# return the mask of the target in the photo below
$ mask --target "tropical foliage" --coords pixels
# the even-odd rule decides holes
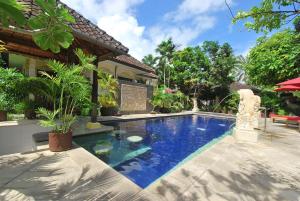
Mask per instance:
[[[144,63],[154,66],[159,77],[159,84],[176,89],[179,89],[186,96],[190,96],[197,97],[200,102],[205,101],[206,103],[202,109],[207,110],[213,110],[213,105],[217,104],[218,102],[229,94],[229,85],[235,80],[235,76],[241,76],[236,72],[237,68],[238,60],[233,53],[233,50],[229,44],[225,43],[221,45],[216,41],[205,41],[202,46],[188,47],[181,50],[176,50],[176,46],[171,39],[169,39],[160,43],[157,48],[158,56],[148,55],[143,59]],[[157,91],[158,97],[164,96],[168,99],[169,94],[162,94]],[[166,103],[170,109],[169,103],[161,102],[159,97],[158,105],[166,105]]]
[[[188,47],[184,49],[175,53],[174,52],[173,65],[173,69],[171,78],[172,84],[178,86],[180,90],[184,92],[187,95],[192,95],[197,98],[198,94],[198,89],[200,88],[200,84],[203,84],[203,80],[208,76],[209,61],[207,57],[201,49],[200,47]]]
[[[151,54],[148,54],[150,55],[147,55],[142,59],[143,63],[144,63],[149,66],[155,68],[158,60],[159,59]]]
[[[151,103],[153,106],[154,110],[156,110],[160,112],[178,112],[183,110],[188,102],[189,101],[187,96],[185,96],[182,92],[178,91],[173,91],[170,89],[166,87],[163,86],[158,88],[154,91],[153,99],[152,97]]]
[[[99,81],[98,81],[101,92],[99,96],[99,100],[101,107],[105,107],[108,108],[113,107],[117,107],[118,105],[117,101],[118,95],[118,91],[119,85],[118,80],[114,78],[111,74],[101,71],[103,70],[98,70]]]
[[[27,8],[15,0],[0,0],[0,21],[5,27],[9,26],[11,21],[14,21],[19,28],[23,28],[27,25],[32,29],[33,33],[33,39],[36,44],[43,50],[50,50],[55,53],[60,52],[60,48],[68,48],[72,44],[73,40],[72,29],[67,25],[70,23],[74,23],[75,19],[69,14],[68,10],[61,5],[57,4],[56,0],[50,0],[46,1],[42,0],[35,0],[35,3],[40,7],[42,12],[26,21],[23,11]],[[28,24],[25,23],[28,22]]]
[[[5,111],[10,111],[12,110],[14,105],[18,103],[22,97],[20,89],[21,88],[21,84],[24,79],[24,75],[20,73],[14,69],[5,69],[0,67],[0,92],[1,90],[0,99],[0,110]]]
[[[233,77],[236,82],[245,82],[247,79],[245,72],[246,65],[247,65],[249,61],[248,56],[246,56],[240,55],[236,57],[236,63],[233,69],[232,74]]]
[[[41,125],[47,127],[52,127],[54,132],[63,134],[67,133],[70,129],[76,118],[74,114],[75,108],[90,102],[91,88],[88,79],[85,78],[83,74],[85,70],[94,70],[94,67],[89,63],[95,59],[94,56],[84,55],[82,50],[76,50],[76,55],[79,56],[80,64],[68,66],[57,61],[49,61],[48,66],[54,73],[55,75],[51,75],[46,72],[41,73],[47,78],[47,87],[44,94],[49,94],[48,96],[53,102],[53,106],[52,110],[44,108],[40,108],[38,109],[40,116],[45,119],[39,121]]]
[[[23,14],[23,10],[26,8],[21,4],[19,3],[15,0],[0,0],[0,20],[1,24],[5,27],[8,27],[11,20],[13,20],[17,25],[22,26],[24,25],[26,21],[24,16]]]
[[[240,20],[244,20],[249,18],[253,20],[251,20],[246,22],[245,25],[247,28],[257,31],[255,32],[266,31],[272,31],[273,29],[277,29],[291,22],[294,22],[296,29],[299,28],[299,16],[300,12],[299,8],[300,2],[297,0],[262,0],[260,6],[255,6],[250,9],[250,11],[240,11],[234,18],[233,22],[236,22]]]
[[[68,12],[68,10],[61,5],[57,5],[56,0],[50,0],[46,1],[42,0],[35,0],[36,4],[41,8],[43,12],[36,16],[29,19],[29,25],[34,32],[33,39],[35,42],[41,49],[46,50],[50,49],[52,52],[56,53],[60,52],[60,47],[67,49],[73,41],[72,29],[68,25],[68,23],[74,23],[75,19]]]
[[[248,78],[251,83],[257,86],[267,86],[271,87],[280,82],[299,76],[300,72],[300,35],[290,30],[286,30],[281,32],[276,33],[270,37],[263,37],[258,39],[255,47],[251,49],[248,59],[249,59],[248,63],[245,68],[246,72]]]

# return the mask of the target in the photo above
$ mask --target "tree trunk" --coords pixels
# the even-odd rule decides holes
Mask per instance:
[[[169,71],[168,72],[168,87],[170,87],[170,65],[168,68]]]
[[[164,86],[166,86],[166,66],[164,64]]]

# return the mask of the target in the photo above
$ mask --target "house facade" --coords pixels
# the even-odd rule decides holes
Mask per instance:
[[[71,15],[75,18],[76,22],[69,25],[73,29],[74,41],[70,48],[62,50],[59,54],[55,54],[49,51],[45,51],[36,46],[32,39],[32,32],[29,30],[17,29],[11,26],[8,28],[0,28],[0,40],[4,42],[8,52],[2,53],[1,58],[5,63],[7,68],[13,67],[16,68],[25,75],[35,77],[40,76],[39,71],[49,71],[46,64],[48,59],[55,59],[65,63],[73,63],[77,61],[73,51],[77,48],[81,48],[84,52],[97,56],[95,65],[119,79],[120,85],[120,96],[119,101],[120,107],[120,111],[124,113],[141,112],[146,112],[150,110],[149,101],[152,95],[152,89],[155,84],[157,78],[153,69],[127,54],[129,49],[120,42],[116,40],[77,12],[59,1],[56,2],[68,9]],[[90,79],[92,86],[92,103],[98,103],[98,93],[99,93],[97,71],[86,73],[86,76]],[[27,7],[26,13],[26,17],[36,16],[40,9],[32,0],[18,0]],[[139,98],[133,100],[130,96],[136,96],[135,92],[140,93]],[[96,121],[96,107],[93,111],[94,121]]]

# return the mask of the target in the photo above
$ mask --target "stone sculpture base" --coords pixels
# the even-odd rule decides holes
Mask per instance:
[[[258,137],[259,135],[258,130],[253,130],[255,129],[251,130],[243,129],[234,128],[233,135],[235,139],[239,142],[256,143],[258,141]]]
[[[192,112],[199,112],[198,103],[197,102],[197,98],[192,98],[193,103],[193,107]]]

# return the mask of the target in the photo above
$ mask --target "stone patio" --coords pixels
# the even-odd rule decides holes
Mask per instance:
[[[124,201],[128,200],[179,201],[205,200],[214,201],[222,200],[235,201],[271,201],[275,200],[282,201],[295,201],[300,200],[300,134],[296,128],[287,128],[280,124],[273,124],[268,121],[267,132],[263,134],[257,144],[248,144],[236,143],[232,136],[228,136],[205,151],[199,154],[173,170],[151,185],[143,190],[83,149],[79,147],[64,153],[51,153],[47,151],[25,154],[6,155],[0,157],[0,200],[120,200]]]

